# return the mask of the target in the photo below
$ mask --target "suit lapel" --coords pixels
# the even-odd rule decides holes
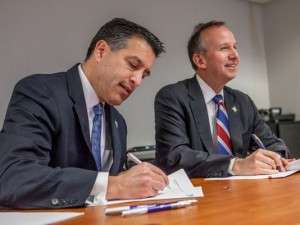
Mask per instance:
[[[226,109],[228,115],[229,121],[229,132],[230,134],[233,147],[233,153],[236,154],[244,154],[240,152],[240,150],[243,145],[242,140],[243,142],[242,135],[240,112],[240,109],[238,104],[236,104],[235,97],[232,95],[230,93],[226,87],[224,87],[224,98]]]
[[[84,97],[83,90],[78,69],[78,64],[74,65],[71,69],[67,71],[67,81],[69,90],[69,94],[74,103],[74,110],[78,120],[80,124],[81,131],[83,135],[86,145],[92,154],[91,145],[89,131],[89,126],[88,117],[87,113],[85,100]]]
[[[190,80],[188,90],[189,88],[189,94],[191,98],[190,105],[194,118],[196,122],[197,129],[199,132],[201,139],[205,146],[208,152],[212,153],[216,151],[213,144],[208,115],[206,106],[202,91],[196,79],[196,77],[195,77]]]
[[[121,128],[117,119],[116,113],[112,106],[107,106],[110,108],[106,111],[109,113],[109,116],[108,116],[111,127],[111,135],[113,154],[113,163],[111,168],[110,171],[111,174],[117,174],[121,169],[121,164],[122,150],[122,146],[123,146],[120,139],[120,132],[122,128]]]

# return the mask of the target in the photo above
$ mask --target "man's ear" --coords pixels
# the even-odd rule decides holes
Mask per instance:
[[[194,53],[192,58],[194,63],[195,64],[197,68],[202,69],[206,69],[206,60],[204,56],[200,53]]]
[[[108,53],[110,51],[111,51],[110,47],[107,42],[103,40],[99,40],[96,44],[94,50],[94,52],[93,53],[97,62],[100,62],[104,55]]]

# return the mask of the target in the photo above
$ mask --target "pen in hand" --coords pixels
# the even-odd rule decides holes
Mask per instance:
[[[258,138],[255,134],[251,134],[251,136],[256,144],[257,144],[259,148],[266,149],[263,143],[260,139],[261,138]]]
[[[257,144],[259,148],[263,149],[267,149],[266,148],[263,143],[257,135],[253,134],[251,134],[251,136],[256,144]],[[281,165],[276,165],[276,170],[281,171],[285,171],[285,168]],[[274,159],[275,163],[276,163],[276,162]]]
[[[129,159],[137,164],[141,164],[142,162],[142,161],[138,159],[135,155],[131,153],[127,153],[127,155],[128,159]],[[171,190],[171,189],[170,185],[167,185],[166,188],[170,190]]]
[[[138,159],[135,155],[131,153],[127,153],[127,155],[129,159],[137,164],[138,164],[142,163],[142,161]]]

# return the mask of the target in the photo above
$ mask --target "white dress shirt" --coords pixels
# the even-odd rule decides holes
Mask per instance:
[[[83,71],[81,65],[78,65],[78,69],[83,89],[84,96],[85,100],[89,123],[89,129],[90,139],[91,137],[94,115],[93,107],[97,104],[99,104],[99,100],[94,90],[86,76]],[[90,194],[90,195],[95,196],[95,200],[100,201],[105,200],[106,192],[107,192],[108,176],[108,172],[98,172],[98,174],[94,185]],[[105,117],[105,112],[103,109],[103,113],[101,118],[102,122],[101,133],[101,144],[100,148],[101,160],[101,165],[104,165],[103,158],[104,153],[105,149],[106,124]]]
[[[216,93],[206,82],[201,79],[199,75],[196,75],[197,80],[200,87],[202,91],[206,106],[208,114],[210,129],[212,137],[213,142],[215,147],[216,147],[217,143],[216,124],[216,120],[217,106],[214,102],[213,100],[214,96],[218,95],[222,95],[225,103],[223,88],[219,93]],[[229,165],[228,171],[230,174],[234,175],[233,171],[232,171],[235,160],[235,158],[232,158]]]

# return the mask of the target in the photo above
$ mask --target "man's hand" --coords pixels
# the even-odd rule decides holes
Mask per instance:
[[[110,176],[108,179],[108,185],[106,199],[121,199],[138,198],[142,198],[156,195],[159,191],[165,188],[168,183],[168,179],[164,172],[157,167],[149,163],[144,162],[133,167],[117,176]]]
[[[278,154],[274,152],[267,150],[262,149],[258,149],[250,155],[244,159],[241,159],[237,158],[234,163],[233,168],[233,173],[236,175],[253,175],[268,174],[272,174],[284,171],[286,171],[286,167],[288,163],[288,160],[283,158]]]

